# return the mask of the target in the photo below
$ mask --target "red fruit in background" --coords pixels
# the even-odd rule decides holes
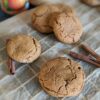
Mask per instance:
[[[24,7],[26,0],[8,0],[8,4],[9,8],[17,10],[23,7]]]

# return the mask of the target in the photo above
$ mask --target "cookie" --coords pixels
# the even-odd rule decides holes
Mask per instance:
[[[59,97],[70,96],[74,96],[80,93],[83,87],[84,83],[84,73],[80,65],[72,60],[68,59],[64,57],[58,57],[60,58],[56,58],[51,60],[44,64],[43,65],[40,71],[39,76],[39,81],[42,87],[46,92],[52,96]]]
[[[71,16],[76,15],[76,14],[73,8],[69,5],[64,4],[60,3],[61,4],[56,4],[56,6],[61,10],[59,12],[63,13],[61,12],[66,12],[67,14]]]
[[[41,52],[41,48],[40,44],[36,39],[31,36],[26,35],[22,34],[18,35],[17,35],[9,39],[6,46],[8,55],[14,60],[18,62],[25,63],[30,63],[38,58]]]
[[[90,6],[100,6],[100,0],[81,0],[82,2]]]
[[[52,16],[51,15],[52,13],[61,12],[65,12],[65,11],[70,13],[68,14],[74,14],[74,12],[72,8],[70,6],[62,4],[51,4],[47,5],[43,5],[39,6],[34,10],[36,11],[33,11],[32,18],[32,22],[33,28],[42,33],[49,33],[53,31],[51,26],[53,25],[50,26],[49,24],[49,20]]]
[[[51,19],[52,21],[52,25],[54,33],[58,40],[59,40],[64,43],[69,43],[70,44],[78,42],[80,39],[80,38],[82,35],[83,30],[82,25],[80,21],[76,15],[72,15],[66,12],[62,12],[64,13],[55,13],[54,16],[52,15],[54,17],[54,21],[53,19]]]
[[[51,13],[58,11],[60,10],[55,6],[53,5],[40,5],[42,6],[38,6],[33,12],[32,17],[32,22],[33,28],[42,33],[48,33],[52,32],[52,28],[48,25],[49,18]]]
[[[71,16],[75,16],[76,15],[75,12],[71,6],[63,4],[56,4],[56,6],[60,9],[59,12],[55,12],[51,14],[51,16],[49,20],[49,26],[53,27],[53,23],[56,19],[57,18],[55,17],[61,13],[65,12],[67,15]]]

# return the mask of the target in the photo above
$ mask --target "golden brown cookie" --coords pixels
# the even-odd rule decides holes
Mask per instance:
[[[83,30],[82,25],[79,19],[74,15],[72,15],[67,12],[62,12],[64,13],[54,13],[56,14],[52,15],[52,18],[51,18],[53,30],[55,35],[58,39],[59,40],[64,43],[70,43],[68,44],[76,43],[78,40],[79,42],[79,40],[82,35]]]
[[[58,57],[60,58],[56,58],[51,60],[44,64],[43,65],[40,71],[39,76],[39,81],[43,89],[49,94],[56,97],[72,96],[78,95],[76,94],[79,94],[83,87],[84,83],[84,73],[80,65],[77,63],[71,60],[64,57]]]
[[[81,0],[82,2],[90,6],[100,6],[100,0]]]
[[[58,14],[59,16],[59,14],[64,12],[65,13],[70,16],[75,16],[76,15],[75,12],[71,6],[63,4],[56,4],[56,6],[60,9],[59,12],[55,12],[51,14],[51,16],[49,20],[49,27],[50,25],[53,29],[53,23],[54,25],[53,21],[54,23],[57,17]]]
[[[32,22],[33,28],[42,33],[48,33],[52,32],[52,28],[48,25],[49,18],[51,13],[58,11],[60,10],[55,6],[53,5],[40,5],[42,6],[38,6],[34,11],[32,17]]]
[[[65,12],[69,15],[72,16],[76,14],[73,8],[69,5],[64,4],[60,3],[61,4],[54,4],[61,10],[59,12],[63,13],[61,12]]]
[[[38,58],[41,52],[41,48],[40,44],[36,39],[31,36],[22,34],[18,35],[17,35],[9,39],[9,41],[7,43],[7,48],[6,46],[8,54],[13,60],[23,63],[30,63]]]
[[[33,12],[32,18],[32,22],[33,28],[42,33],[49,33],[53,31],[51,26],[49,26],[49,20],[52,16],[51,15],[52,13],[61,12],[69,12],[70,16],[72,14],[74,14],[74,12],[72,8],[70,6],[62,4],[50,4],[52,5],[48,4],[50,5],[42,5],[37,7]]]

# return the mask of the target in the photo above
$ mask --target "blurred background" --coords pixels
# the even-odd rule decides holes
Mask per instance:
[[[0,22],[5,20],[6,19],[11,17],[17,14],[11,14],[13,15],[8,14],[9,9],[8,11],[6,11],[2,10],[2,6],[1,5],[5,4],[5,6],[3,7],[8,8],[9,4],[9,1],[11,2],[12,1],[17,1],[19,3],[18,1],[21,1],[25,7],[26,9],[24,10],[28,10],[36,6],[31,5],[28,0],[2,0],[0,2]],[[18,14],[19,12],[20,11],[22,10],[20,9],[18,9]],[[25,1],[28,3],[24,4],[24,2]],[[12,9],[15,10],[17,9]]]

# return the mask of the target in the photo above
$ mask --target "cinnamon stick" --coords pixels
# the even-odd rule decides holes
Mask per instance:
[[[98,59],[99,62],[100,60],[100,55],[99,55],[88,46],[84,44],[82,44],[81,47],[83,48],[93,56],[97,59]]]
[[[10,40],[11,39],[6,39],[6,45]]]
[[[69,55],[77,59],[82,60],[89,63],[94,65],[98,67],[100,67],[100,64],[95,62],[90,59],[88,58],[90,57],[83,55],[85,54],[79,54],[71,51],[70,50]]]
[[[94,57],[89,57],[89,59],[95,62],[100,64],[100,60],[98,59],[92,58]]]
[[[13,74],[11,75],[15,74],[15,63],[9,56],[8,61],[8,63],[7,63],[10,74]]]
[[[7,63],[10,74],[13,74],[11,75],[15,74],[15,61],[9,57],[8,56],[8,60]],[[7,39],[6,42],[6,44],[11,40],[9,39]]]

